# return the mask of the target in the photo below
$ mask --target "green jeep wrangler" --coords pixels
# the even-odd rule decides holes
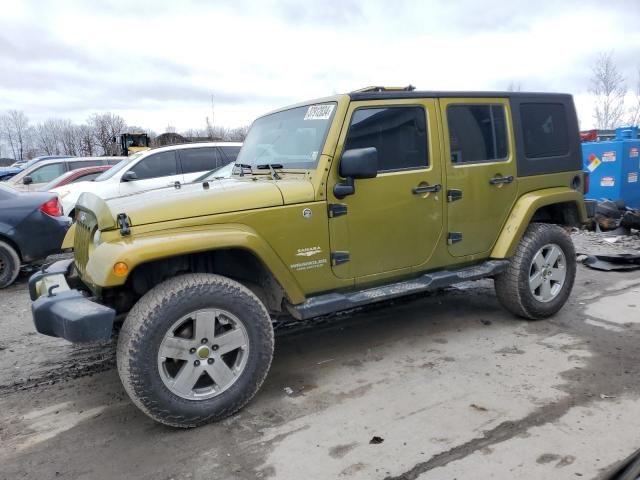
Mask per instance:
[[[518,317],[534,320],[551,316],[563,306],[571,292],[576,272],[575,250],[564,227],[586,221],[580,141],[576,114],[570,94],[471,92],[422,92],[407,88],[372,87],[347,94],[297,104],[260,117],[252,124],[231,178],[206,180],[108,200],[86,193],[78,201],[74,239],[75,258],[50,265],[31,277],[29,284],[34,321],[38,332],[81,343],[110,340],[115,322],[123,320],[117,344],[118,370],[127,393],[139,408],[158,422],[179,427],[191,427],[230,416],[250,401],[266,377],[273,355],[273,319],[281,315],[306,319],[474,279],[493,277],[499,303]]]

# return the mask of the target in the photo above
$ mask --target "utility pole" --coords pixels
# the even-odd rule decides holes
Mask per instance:
[[[211,111],[212,115],[211,120],[212,131],[215,124],[214,113],[214,97],[212,93],[211,98]]]

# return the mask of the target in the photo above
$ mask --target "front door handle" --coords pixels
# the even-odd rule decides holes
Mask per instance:
[[[492,185],[509,184],[513,182],[514,178],[513,176],[501,177],[503,176],[496,176],[489,180],[489,183]]]
[[[439,184],[436,184],[432,185],[421,185],[412,189],[412,193],[414,194],[435,193],[439,192],[441,189],[441,185]]]

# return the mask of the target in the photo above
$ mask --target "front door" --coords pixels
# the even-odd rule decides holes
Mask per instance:
[[[127,170],[122,172],[123,175],[126,171],[133,171],[137,176],[136,180],[121,182],[119,188],[119,194],[124,195],[152,189],[160,188],[174,185],[177,182],[183,183],[184,179],[182,174],[179,169],[175,151],[165,151],[152,154],[145,157]]]
[[[445,145],[448,223],[447,236],[450,254],[457,257],[469,255],[487,255],[493,246],[517,196],[516,165],[514,142],[509,120],[511,116],[508,101],[504,99],[440,99],[440,106],[443,117]]]
[[[345,123],[350,126],[343,130],[337,149],[337,160],[346,149],[376,147],[378,155],[378,174],[376,178],[355,180],[355,193],[339,200],[333,194],[333,185],[343,180],[338,175],[338,164],[333,166],[328,184],[329,214],[333,274],[341,278],[359,278],[407,270],[427,263],[441,235],[443,222],[442,213],[443,206],[441,156],[435,100],[399,100],[397,106],[377,101],[351,103]]]

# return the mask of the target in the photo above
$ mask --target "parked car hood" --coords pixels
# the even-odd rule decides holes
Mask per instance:
[[[12,176],[17,174],[21,172],[23,169],[19,167],[0,167],[0,178],[1,178],[8,175]]]
[[[108,200],[106,202],[114,221],[118,214],[124,213],[129,217],[132,226],[209,215],[278,206],[288,204],[313,201],[314,195],[312,184],[306,179],[287,179],[275,181],[264,179],[254,180],[250,178],[242,179],[233,178],[208,182],[209,187],[205,188],[202,183],[185,184],[178,188],[171,187],[141,192]],[[82,195],[77,205],[90,205]],[[97,216],[101,213],[95,212]]]

